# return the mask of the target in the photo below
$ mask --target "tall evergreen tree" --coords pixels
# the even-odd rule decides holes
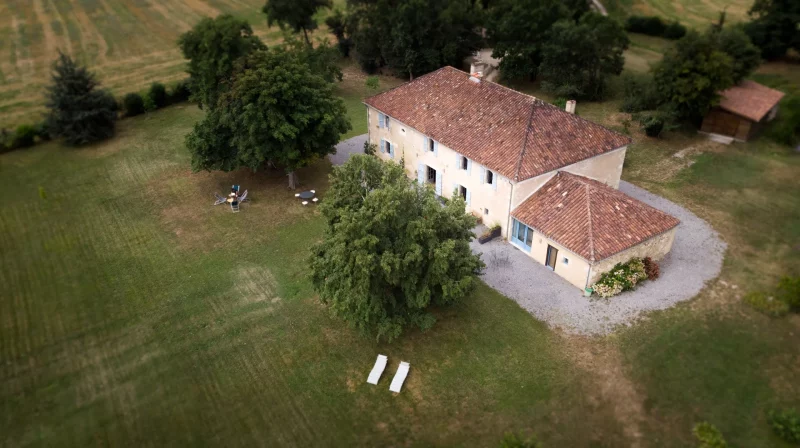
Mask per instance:
[[[190,87],[193,100],[212,108],[216,100],[222,91],[228,87],[235,63],[238,59],[258,49],[267,48],[253,33],[252,29],[246,20],[237,19],[230,15],[225,14],[214,18],[205,18],[179,38],[179,45],[185,58],[189,60],[188,71],[190,78]]]
[[[269,26],[276,23],[282,28],[288,28],[295,32],[302,31],[307,44],[312,45],[307,31],[313,31],[318,26],[314,16],[320,8],[330,8],[332,4],[331,0],[268,0],[261,11],[266,14]]]
[[[465,213],[465,202],[459,197],[447,202],[443,208],[431,188],[409,180],[399,164],[382,162],[368,155],[354,155],[343,165],[334,169],[328,194],[320,209],[328,225],[323,241],[312,249],[310,260],[312,282],[322,301],[338,316],[363,333],[390,341],[400,336],[406,327],[415,326],[425,330],[436,322],[429,308],[456,303],[464,298],[477,283],[477,274],[484,264],[469,248],[475,218]]]
[[[332,85],[310,69],[296,54],[282,49],[254,52],[240,61],[229,90],[221,95],[216,106],[194,129],[187,137],[187,146],[192,153],[192,166],[194,170],[232,170],[242,166],[256,170],[268,163],[284,169],[288,174],[290,188],[295,188],[297,180],[295,171],[317,158],[333,153],[341,135],[349,130],[350,126],[343,101],[333,93]]]
[[[93,73],[89,72],[86,68],[75,63],[72,58],[59,51],[58,59],[53,63],[52,83],[47,89],[47,100],[46,105],[48,109],[47,125],[51,136],[62,137],[68,145],[81,145],[109,138],[114,135],[117,112],[116,100],[108,91],[99,89],[99,83]]]

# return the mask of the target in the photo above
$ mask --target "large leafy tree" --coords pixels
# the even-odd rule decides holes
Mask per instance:
[[[81,145],[109,138],[114,135],[117,112],[117,105],[115,99],[108,91],[100,89],[95,75],[73,61],[71,57],[60,52],[52,67],[52,84],[47,87],[47,100],[46,105],[48,109],[47,126],[51,135],[57,137],[62,137],[68,145]]]
[[[226,89],[237,60],[255,50],[267,47],[256,37],[247,21],[234,18],[233,16],[225,14],[214,18],[206,18],[202,20],[179,38],[179,45],[185,58],[189,60],[188,71],[191,77],[190,84],[193,100],[197,101],[202,105],[213,107],[220,93]]]
[[[493,57],[502,58],[500,69],[504,77],[510,79],[531,79],[537,76],[539,67],[542,61],[542,47],[553,24],[563,19],[573,19],[577,13],[576,6],[581,2],[563,2],[559,0],[499,0],[490,7],[486,23],[486,33],[491,45],[493,45]]]
[[[384,64],[388,65],[395,73],[413,78],[447,65],[460,65],[464,58],[481,46],[482,38],[479,31],[481,12],[470,0],[367,0],[352,3],[350,21],[352,38],[362,67],[369,72]]]
[[[724,28],[720,31],[711,31],[717,35],[719,49],[730,56],[732,60],[732,76],[734,84],[738,83],[751,74],[761,64],[761,54],[759,48],[754,45],[746,33],[739,27]]]
[[[478,256],[472,253],[469,246],[475,219],[464,212],[465,203],[460,198],[450,201],[443,207],[431,189],[408,179],[399,165],[380,161],[367,155],[355,155],[331,174],[331,187],[320,209],[328,224],[323,241],[313,247],[310,259],[312,282],[322,301],[337,315],[359,330],[380,339],[393,340],[410,324],[426,330],[436,321],[428,309],[432,306],[452,304],[464,298],[477,282],[476,276],[483,265]]]
[[[671,103],[680,118],[698,124],[712,106],[718,103],[719,92],[733,85],[733,62],[731,57],[720,49],[716,39],[711,32],[701,35],[691,30],[686,36],[677,41],[675,47],[667,52],[662,60],[654,68],[654,80],[662,103]]]
[[[312,31],[317,28],[317,23],[314,16],[320,8],[330,8],[332,4],[330,0],[268,0],[261,10],[267,15],[268,25],[276,23],[282,28],[288,28],[295,32],[302,31],[307,44],[312,45],[308,35],[308,31]]]
[[[749,12],[752,20],[745,24],[745,30],[755,45],[760,48],[762,57],[766,59],[774,59],[784,56],[788,49],[792,48],[800,53],[800,1],[794,0],[756,0]]]
[[[606,78],[610,75],[618,75],[622,72],[624,64],[623,51],[628,48],[629,40],[622,26],[614,19],[590,12],[583,15],[578,23],[568,20],[562,20],[553,25],[547,39],[542,48],[542,62],[540,66],[540,73],[545,79],[544,87],[560,96],[584,98],[595,100],[602,98],[606,90]]]
[[[241,60],[228,90],[221,95],[216,105],[186,138],[187,145],[192,153],[193,170],[232,170],[243,166],[256,170],[268,164],[283,168],[289,176],[289,187],[295,188],[297,179],[295,171],[317,158],[334,152],[334,146],[350,127],[343,101],[333,93],[332,85],[316,74],[295,53],[281,49],[255,51]]]

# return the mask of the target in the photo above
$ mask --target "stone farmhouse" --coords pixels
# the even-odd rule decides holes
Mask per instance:
[[[450,67],[445,67],[366,100],[369,129],[368,140],[378,146],[377,156],[386,161],[403,162],[410,176],[433,187],[437,195],[447,198],[459,195],[465,199],[467,211],[481,218],[486,226],[499,225],[503,236],[512,244],[577,287],[585,289],[617,263],[635,256],[660,259],[670,252],[679,220],[618,191],[626,151],[631,139],[538,99]]]

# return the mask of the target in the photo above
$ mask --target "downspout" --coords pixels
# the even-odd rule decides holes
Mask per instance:
[[[511,229],[511,218],[512,220],[511,211],[512,213],[511,206],[512,200],[515,183],[510,181],[511,187],[508,203],[507,228],[506,226],[506,237],[508,240],[508,234],[509,234],[508,230]]]
[[[589,267],[588,271],[587,269],[587,274],[584,288],[584,292],[589,286],[589,284],[588,284],[591,273],[593,266],[590,262]]]

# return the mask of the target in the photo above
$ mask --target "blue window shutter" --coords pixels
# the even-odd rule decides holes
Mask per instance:
[[[459,185],[457,183],[453,183],[452,186],[452,192],[453,192],[452,196],[453,198],[457,197],[458,193],[458,189]]]
[[[492,180],[492,186],[493,190],[497,191],[498,177],[499,177],[497,173],[493,173]]]
[[[385,145],[385,140],[383,139],[381,139],[380,144],[380,151],[381,153],[385,152],[384,143]]]
[[[384,116],[383,114],[379,112],[378,115],[379,124],[379,128],[384,128],[385,126],[385,121]]]
[[[395,155],[395,147],[390,142],[389,145],[389,153],[391,158],[394,159]]]
[[[456,164],[455,165],[455,169],[457,169],[457,170],[461,168],[461,155],[457,153],[455,155]]]
[[[436,174],[436,180],[435,191],[437,195],[441,196],[442,190],[442,175],[441,171],[437,171]]]
[[[418,167],[418,179],[417,179],[420,184],[423,184],[425,181],[425,165],[419,162]]]
[[[467,174],[470,175],[471,173],[472,161],[469,159],[467,159]]]
[[[437,156],[438,156],[438,142],[434,141],[434,155]]]
[[[466,196],[466,204],[469,205],[470,205],[471,201],[471,193],[469,189],[467,189]]]
[[[482,166],[480,166],[480,183],[483,184],[485,183],[486,174],[485,173],[485,168]]]
[[[423,152],[428,151],[428,137],[424,135],[422,135],[422,142],[423,142],[422,146],[422,150]]]

